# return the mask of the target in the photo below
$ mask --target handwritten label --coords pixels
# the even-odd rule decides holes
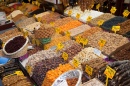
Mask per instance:
[[[93,72],[93,68],[88,65],[86,65],[85,70],[90,76],[91,76]]]
[[[24,75],[22,71],[15,71],[15,73],[13,74],[20,75]]]
[[[52,11],[54,12],[55,11],[55,7],[52,7]]]
[[[68,58],[68,54],[65,52],[62,53],[62,58],[66,61]]]
[[[80,18],[80,14],[78,13],[77,12],[76,18],[79,19]]]
[[[87,20],[89,23],[92,19],[92,17],[90,16],[89,17],[88,15]]]
[[[60,50],[64,48],[64,45],[62,43],[58,43],[57,48],[57,50]]]
[[[101,50],[102,48],[102,46],[103,48],[106,43],[106,40],[102,39],[100,39],[98,43],[98,44],[100,47]]]
[[[57,28],[55,29],[56,33],[60,34],[61,31],[60,28]]]
[[[113,14],[116,12],[116,9],[117,11],[116,7],[112,7],[110,11],[112,15]]]
[[[100,4],[97,4],[96,7],[96,8],[99,12]]]
[[[72,12],[72,10],[69,10],[68,13],[69,16],[71,16]]]
[[[128,17],[130,13],[128,10],[124,10],[123,15],[124,17]]]
[[[70,37],[70,32],[68,30],[66,33],[66,36]]]
[[[40,42],[37,38],[36,40],[36,45],[39,46],[40,46]]]
[[[41,22],[42,18],[40,17],[38,17],[37,20],[39,22]]]
[[[77,68],[79,65],[79,61],[77,59],[73,59],[73,65]]]
[[[101,26],[104,22],[104,20],[100,20],[97,22],[98,26]]]
[[[109,66],[107,66],[105,72],[104,73],[107,77],[108,75],[108,78],[112,79],[114,76],[116,72],[116,71]]]
[[[113,26],[112,29],[112,31],[116,33],[118,31],[120,31],[120,26]]]

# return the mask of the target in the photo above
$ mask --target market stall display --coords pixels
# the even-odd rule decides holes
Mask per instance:
[[[19,10],[15,10],[11,13],[9,13],[11,14],[6,17],[10,17],[13,18],[19,14],[23,14],[23,12]]]
[[[48,11],[35,15],[36,18],[41,17],[45,15],[50,14],[50,13],[51,12]]]
[[[27,17],[26,16],[22,14],[18,14],[18,15],[11,19],[16,23],[23,20],[29,18]]]

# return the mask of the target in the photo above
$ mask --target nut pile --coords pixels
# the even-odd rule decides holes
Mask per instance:
[[[11,76],[4,77],[2,81],[4,85],[5,86],[32,86],[32,83],[27,79],[28,78],[22,75],[18,76],[20,75],[9,75]]]
[[[11,19],[15,22],[19,22],[17,21],[22,20],[21,17],[25,18],[23,19],[28,18],[22,14],[18,14],[18,15]]]
[[[43,25],[40,27],[40,29],[34,31],[35,37],[36,38],[47,38],[51,37],[54,33],[55,31],[53,27],[49,25],[48,26],[46,25],[47,26]]]
[[[93,68],[93,72],[91,78],[97,77],[96,76],[98,73],[99,69],[107,65],[107,63],[103,60],[105,59],[99,58],[94,58],[94,59],[87,61],[81,64],[82,66],[83,71],[85,71],[86,65],[87,65]]]
[[[55,23],[54,26],[57,27],[61,26],[70,22],[70,21],[74,21],[73,20],[71,17],[67,17],[65,18],[56,20],[54,23]]]
[[[44,46],[44,49],[48,49],[52,47],[52,46],[56,46],[59,42],[60,43],[70,40],[70,38],[66,36],[61,36],[63,37],[59,37],[54,39],[49,43]]]
[[[90,47],[86,48],[85,48],[74,57],[72,58],[78,60],[79,61],[79,65],[78,68],[82,69],[81,66],[81,64],[87,61],[97,58],[98,58],[100,57],[95,54],[94,53],[94,48]],[[102,58],[106,57],[102,54],[99,56]],[[70,63],[71,64],[73,65],[73,60],[71,60]]]
[[[38,82],[38,86],[41,86],[43,81],[44,79],[45,81],[45,76],[46,76],[48,71],[50,70],[50,71],[58,67],[60,63],[61,64],[65,64],[66,63],[63,59],[58,57],[55,57],[53,58],[42,60],[36,64],[34,69],[33,72],[32,78],[36,81],[37,84]],[[52,82],[47,83],[49,82],[45,82],[46,84],[46,85],[50,83]],[[51,74],[59,73],[58,72],[58,71],[54,73]],[[54,77],[52,76],[48,78]]]
[[[125,21],[125,22],[117,24],[120,26],[120,31],[119,31],[116,33],[123,34],[124,34],[128,32],[129,30],[130,32],[130,19],[128,20]]]
[[[71,29],[78,27],[79,26],[83,24],[77,20],[73,20],[75,21],[72,21],[66,24],[59,27],[62,32],[65,32]]]
[[[11,39],[5,46],[5,51],[8,53],[12,53],[18,50],[25,44],[26,40],[23,36],[19,36],[15,37],[12,41]]]
[[[79,26],[73,29],[69,30],[71,38],[72,37],[73,37],[86,31],[87,30],[88,31],[91,27],[88,25],[84,24],[84,25]]]
[[[113,58],[117,60],[130,60],[130,44],[129,43],[127,44],[122,46],[122,49],[115,51],[116,52],[112,55],[115,56]]]
[[[41,17],[45,15],[50,14],[50,12],[48,11],[46,12],[45,12],[38,14],[35,16],[36,18]]]
[[[96,48],[100,49],[100,46],[98,44],[99,40],[102,39],[106,40],[106,45],[105,43],[104,47],[102,47],[101,51],[107,54],[108,55],[109,55],[119,47],[129,42],[129,40],[121,35],[116,34],[112,33],[104,32],[96,32],[96,33],[88,37],[88,42],[89,40],[88,45],[89,45]]]
[[[99,20],[103,20],[104,22],[110,19],[115,17],[115,16],[109,13],[105,13],[91,20],[90,23],[91,24],[95,26],[99,25],[97,24]]]
[[[87,8],[87,10],[91,10],[92,9],[92,5],[94,5],[94,0],[89,1],[91,0],[78,0],[78,3],[82,11],[85,11]]]
[[[112,27],[113,26],[119,24],[117,23],[121,23],[127,20],[127,19],[120,16],[117,16],[109,20],[104,22],[102,26],[101,24],[101,28],[102,28],[106,30],[111,31]]]
[[[58,65],[60,66],[56,68],[56,69],[48,71],[46,74],[46,76],[43,82],[42,86],[51,86],[53,83],[59,76],[65,72],[66,72],[73,69],[73,67],[69,64],[66,64],[62,65]]]
[[[75,86],[78,80],[78,78],[69,78],[71,79],[66,79],[68,86]]]
[[[87,30],[82,34],[81,33],[81,37],[85,38],[89,38],[87,37],[90,36],[99,31],[102,31],[102,29],[97,27],[92,27],[91,29]]]
[[[26,26],[36,22],[34,18],[32,17],[30,18],[28,18],[18,23],[17,25],[19,28],[23,28],[26,27]]]
[[[56,13],[45,14],[47,15],[42,16],[42,23],[47,23],[48,24],[55,21],[56,20],[60,18],[60,14],[59,14],[55,12]]]
[[[50,50],[43,50],[36,53],[28,57],[29,59],[27,63],[26,62],[26,67],[29,67],[27,66],[31,67],[31,70],[30,75],[32,75],[32,72],[36,64],[37,63],[42,60],[49,59],[50,58],[57,57],[59,55],[57,53],[49,49]]]

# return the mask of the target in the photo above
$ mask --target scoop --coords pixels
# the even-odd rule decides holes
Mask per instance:
[[[10,59],[11,58],[1,57],[0,58],[0,65],[3,65],[7,63]]]

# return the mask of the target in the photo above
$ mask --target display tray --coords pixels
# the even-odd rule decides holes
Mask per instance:
[[[110,57],[108,58],[113,59],[118,61],[119,59],[118,58],[120,57],[116,57],[115,54],[120,52],[124,49],[128,50],[126,49],[130,44],[130,42],[126,43],[128,44],[125,44],[122,46],[118,48],[112,53],[108,56]],[[130,60],[130,58],[124,59],[119,58],[121,59],[119,60]],[[124,52],[123,54],[125,55]],[[130,51],[129,49],[128,51]],[[128,55],[127,57],[129,57]]]
[[[27,80],[30,81],[32,86],[37,86],[37,85],[34,81],[34,80],[30,78],[28,73],[27,72],[23,67],[19,61],[18,59],[11,59],[7,64],[0,66],[0,78],[1,80],[5,77],[11,74],[11,75],[15,73],[17,71],[22,71],[22,73],[23,73],[26,78],[27,76]],[[3,84],[0,80],[0,86],[4,86],[1,84]],[[17,73],[17,75],[18,75],[18,74]]]

